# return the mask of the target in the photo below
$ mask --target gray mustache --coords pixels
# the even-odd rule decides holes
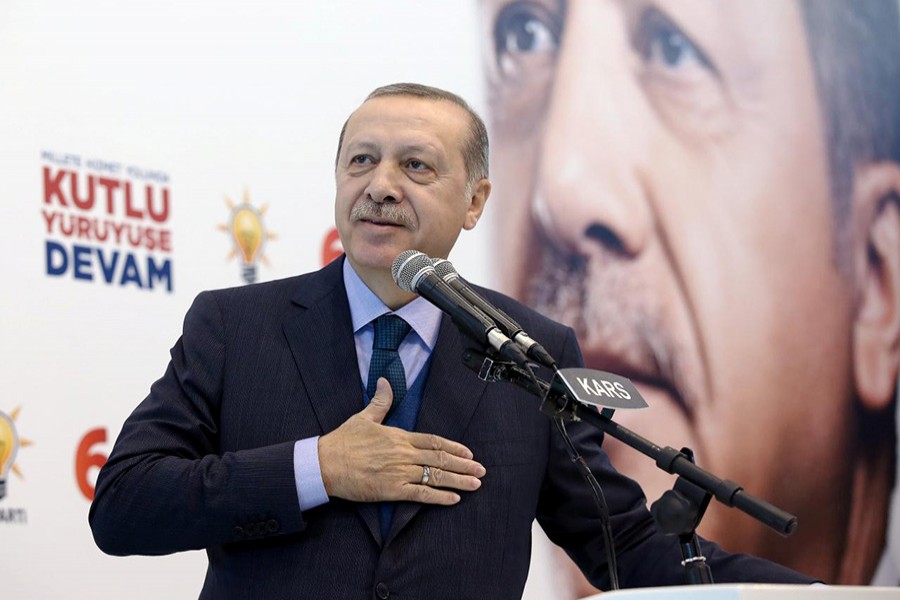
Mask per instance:
[[[415,230],[415,221],[405,210],[396,204],[392,203],[378,203],[370,200],[366,200],[356,204],[351,211],[351,220],[383,220]]]

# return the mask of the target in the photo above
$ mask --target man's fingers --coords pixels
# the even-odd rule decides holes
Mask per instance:
[[[459,443],[433,434],[413,433],[411,436],[411,443],[414,447],[425,450],[433,450],[438,451],[442,450],[450,454],[467,459],[471,459],[475,456],[467,447]]]
[[[438,451],[428,451],[424,452],[418,457],[422,465],[427,465],[431,467],[432,473],[436,468],[444,471],[477,477],[481,477],[485,475],[486,471],[485,467],[476,461],[459,457],[439,449]]]
[[[392,390],[388,381],[383,377],[378,379],[375,393],[366,407],[359,414],[376,423],[382,423],[390,408],[392,403],[393,395]]]
[[[485,468],[473,459],[472,452],[463,445],[432,434],[409,432],[382,424],[392,404],[393,394],[387,379],[381,378],[377,382],[376,391],[366,408],[350,418],[334,431],[320,437],[318,447],[322,480],[329,496],[364,502],[403,500],[432,504],[453,505],[460,501],[460,492],[473,492],[481,487],[480,477],[485,475]],[[428,481],[423,481],[424,466],[429,468]]]
[[[413,447],[423,451],[415,458],[424,466],[436,467],[445,471],[478,477],[484,476],[486,472],[485,467],[473,459],[473,453],[464,445],[433,434],[411,433],[409,439]],[[467,487],[462,489],[472,489]]]
[[[400,500],[410,501],[428,504],[447,505],[447,506],[457,504],[460,500],[459,494],[452,492],[433,488],[428,486],[415,484],[408,484],[403,487]]]
[[[424,466],[421,470],[417,470],[418,476],[414,483],[418,483],[435,488],[449,488],[464,491],[472,491],[476,490],[481,486],[481,482],[479,478],[474,476],[465,475],[435,467],[429,467],[429,476],[427,482],[423,481],[422,473],[424,470]]]

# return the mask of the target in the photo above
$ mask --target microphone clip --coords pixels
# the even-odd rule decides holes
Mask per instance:
[[[538,379],[512,361],[500,359],[495,355],[489,355],[473,348],[467,348],[463,353],[463,364],[476,373],[481,380],[491,383],[502,382],[511,383],[542,399],[540,410],[549,416],[567,421],[580,421],[578,414],[578,402],[571,397],[568,389],[563,385],[549,385],[545,381]],[[607,416],[611,417],[613,413],[610,409]]]

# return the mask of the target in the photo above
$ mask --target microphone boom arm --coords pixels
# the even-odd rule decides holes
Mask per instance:
[[[661,447],[612,420],[613,409],[598,410],[575,401],[564,391],[551,387],[549,383],[533,376],[511,362],[499,361],[472,349],[466,349],[463,354],[463,362],[483,380],[490,382],[502,381],[512,383],[541,398],[541,412],[568,421],[584,421],[654,460],[657,466],[668,473],[677,475],[708,492],[723,504],[740,510],[786,537],[793,533],[798,523],[797,517],[771,504],[744,491],[743,487],[733,481],[721,479],[696,465],[688,455],[671,447]]]

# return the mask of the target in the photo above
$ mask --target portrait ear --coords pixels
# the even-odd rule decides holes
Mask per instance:
[[[900,371],[900,165],[889,162],[871,164],[857,170],[854,185],[853,199],[856,216],[857,235],[853,250],[853,258],[856,266],[858,303],[854,327],[853,359],[857,391],[863,406],[869,410],[876,411],[887,408],[895,395]]]
[[[492,186],[491,182],[487,179],[481,179],[472,186],[471,194],[463,227],[466,231],[474,228],[483,212],[488,198],[491,192]]]

